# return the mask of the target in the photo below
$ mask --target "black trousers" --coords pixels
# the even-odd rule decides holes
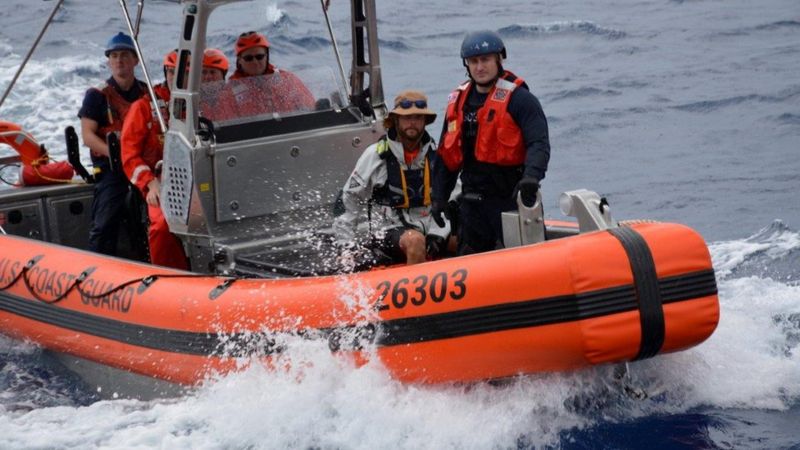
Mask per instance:
[[[512,198],[483,196],[480,200],[472,199],[462,199],[459,204],[458,255],[464,255],[488,251],[503,247],[501,212],[517,210],[516,204]]]
[[[121,226],[125,218],[125,201],[128,190],[128,181],[122,173],[110,171],[104,166],[105,171],[101,175],[100,180],[94,185],[94,197],[92,205],[92,226],[89,236],[89,250],[96,252],[109,255],[116,255],[118,238]]]

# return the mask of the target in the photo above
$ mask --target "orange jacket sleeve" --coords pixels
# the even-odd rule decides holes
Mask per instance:
[[[121,137],[121,156],[123,169],[128,179],[145,195],[147,194],[147,184],[155,178],[152,168],[143,160],[143,155],[148,136],[152,131],[148,126],[151,120],[152,113],[149,98],[143,97],[135,102],[131,107],[124,121]]]

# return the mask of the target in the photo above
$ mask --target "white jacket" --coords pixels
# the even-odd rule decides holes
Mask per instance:
[[[377,153],[378,143],[376,142],[365,149],[344,186],[342,196],[345,212],[336,218],[333,225],[337,240],[341,243],[353,241],[360,216],[366,218],[368,204],[372,198],[374,188],[385,186],[387,179],[387,162]],[[372,223],[370,227],[375,237],[380,239],[387,229],[406,226],[397,214],[402,214],[405,221],[426,236],[431,234],[445,238],[450,234],[450,224],[445,220],[445,227],[439,227],[429,213],[431,207],[427,206],[400,209],[372,203],[370,212]],[[410,165],[406,165],[403,146],[400,142],[387,138],[388,145],[403,170],[424,168],[426,153],[435,151],[435,143],[426,133],[422,141],[426,142]]]

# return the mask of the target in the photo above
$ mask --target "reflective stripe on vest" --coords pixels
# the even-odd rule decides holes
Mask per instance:
[[[514,166],[524,164],[525,148],[522,132],[507,110],[514,90],[523,84],[524,80],[507,71],[497,81],[488,94],[484,105],[479,108],[477,114],[477,133],[474,152],[476,161],[504,166]],[[463,163],[463,136],[464,108],[472,82],[468,81],[461,85],[449,95],[446,117],[447,128],[439,150],[440,157],[450,171],[459,171]]]

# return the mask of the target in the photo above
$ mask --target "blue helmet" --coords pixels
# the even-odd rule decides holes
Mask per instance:
[[[110,38],[107,44],[105,52],[105,55],[107,58],[112,51],[123,50],[128,50],[136,54],[136,52],[133,40],[130,36],[120,31],[119,33]]]
[[[469,33],[465,36],[461,46],[461,58],[465,59],[470,57],[488,54],[500,53],[502,58],[506,59],[506,48],[500,36],[495,32],[488,30],[484,30]]]

